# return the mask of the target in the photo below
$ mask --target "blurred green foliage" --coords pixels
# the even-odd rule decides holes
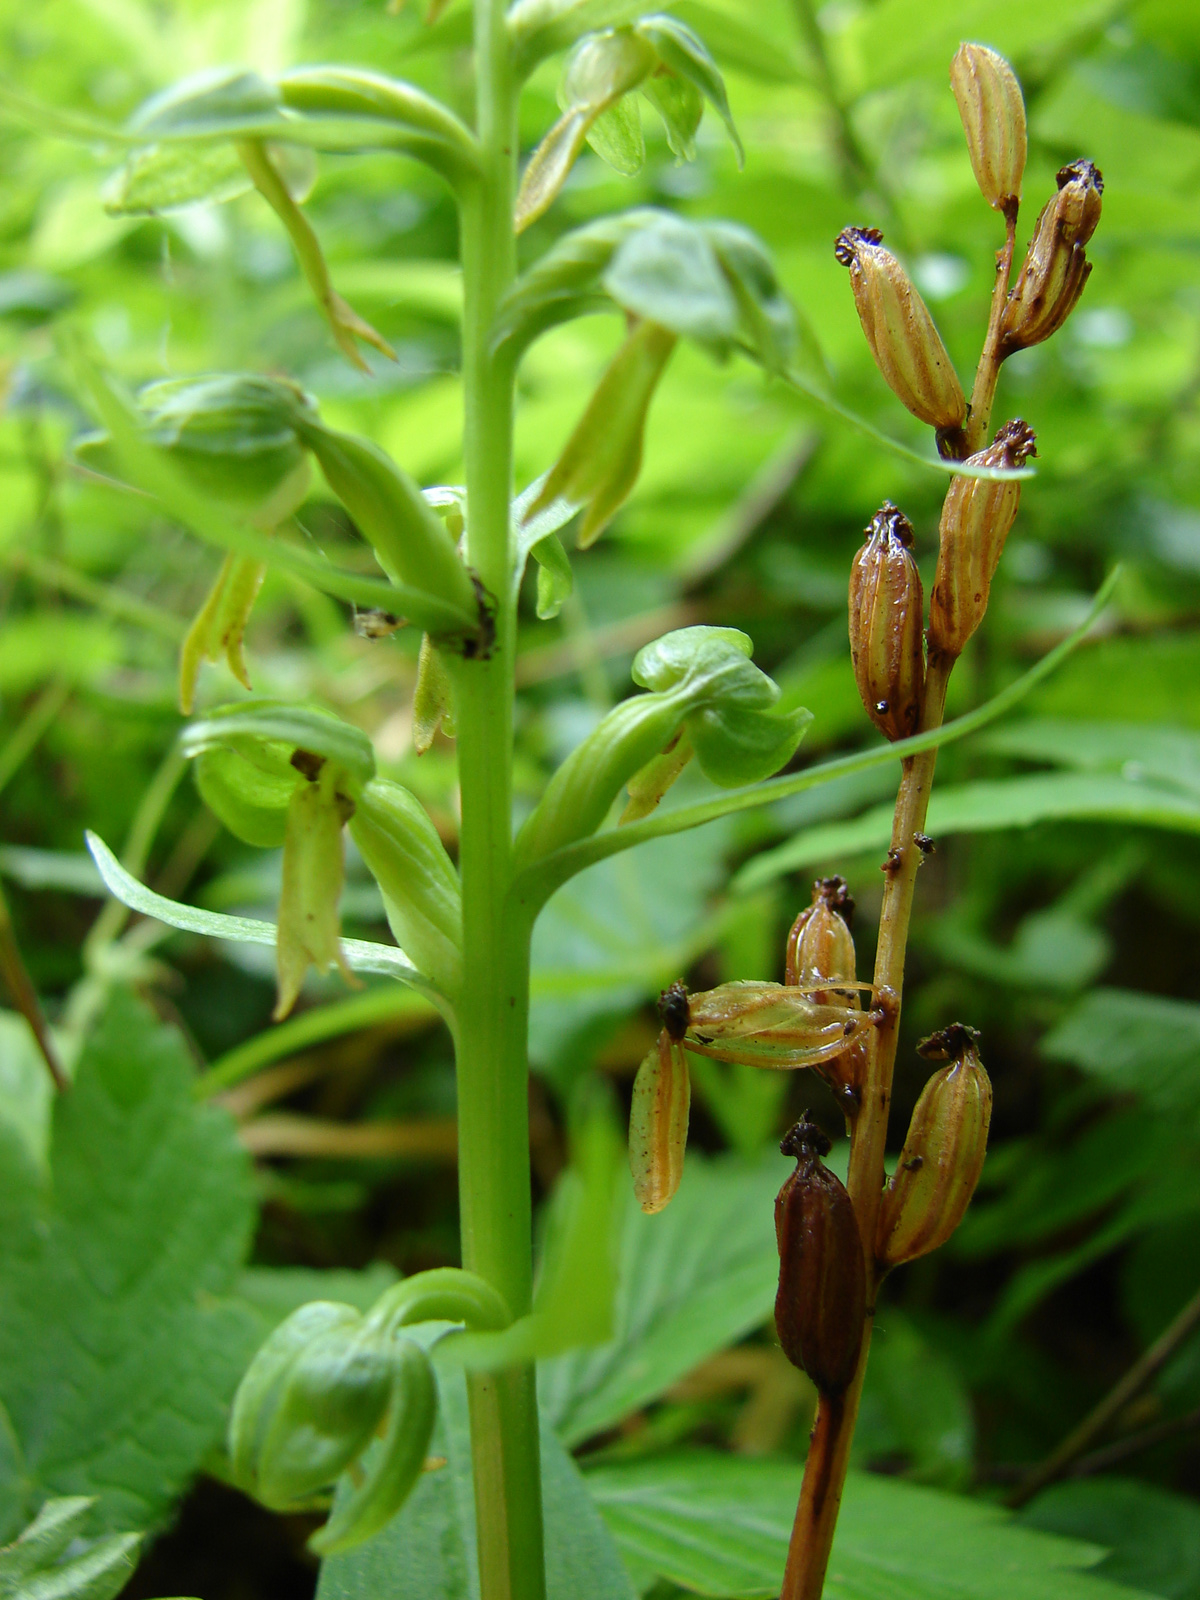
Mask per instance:
[[[1000,226],[975,189],[945,71],[961,37],[981,39],[1011,57],[1027,90],[1031,143],[1020,243],[1063,161],[1087,154],[1106,177],[1091,282],[1063,335],[1006,363],[996,404],[1037,428],[1040,453],[981,628],[955,677],[951,711],[981,704],[1076,624],[1113,560],[1125,563],[1117,604],[1097,634],[1007,724],[943,752],[931,826],[940,846],[920,879],[897,1084],[894,1147],[922,1082],[914,1041],[955,1016],[980,1028],[997,1100],[984,1186],[956,1242],[888,1282],[858,1441],[858,1464],[990,1498],[1053,1447],[1200,1289],[1200,842],[1200,12],[1192,0],[831,0],[679,0],[725,69],[746,169],[710,113],[691,164],[677,165],[655,118],[645,118],[646,166],[625,178],[585,151],[555,206],[523,236],[529,258],[570,227],[638,203],[746,223],[766,241],[802,318],[805,375],[891,439],[926,448],[873,367],[831,242],[845,223],[878,224],[909,265],[965,378],[981,341]],[[408,78],[470,114],[469,17],[460,0],[427,28],[414,0],[394,14],[379,0],[0,0],[0,780],[3,872],[22,950],[54,1021],[78,1037],[112,990],[136,983],[209,1065],[261,1037],[273,1002],[267,951],[200,941],[102,908],[82,829],[95,828],[160,892],[216,910],[271,914],[279,862],[222,834],[175,763],[177,648],[220,559],[149,504],[74,465],[70,442],[93,424],[61,335],[81,329],[125,384],[241,369],[292,379],[314,394],[328,423],[370,435],[425,486],[460,482],[459,284],[452,202],[431,173],[386,154],[320,156],[307,208],[339,290],[396,350],[358,373],[337,354],[275,217],[252,192],[143,216],[114,147],[62,137],[51,112],[115,123],[185,71],[339,59]],[[641,478],[602,544],[574,559],[576,588],[554,621],[539,620],[531,576],[521,630],[518,786],[527,813],[553,767],[627,690],[634,651],[671,628],[698,621],[745,628],[790,706],[813,712],[801,762],[874,741],[852,682],[845,636],[845,579],[861,528],[885,496],[912,516],[928,580],[945,478],[747,364],[680,346],[652,404]],[[786,928],[816,870],[846,872],[858,897],[859,972],[868,971],[894,774],[882,769],[593,867],[551,902],[535,943],[533,1164],[542,1195],[561,1171],[572,1098],[599,1072],[622,1094],[655,1025],[646,1004],[669,978],[778,977]],[[263,1268],[417,1268],[455,1259],[451,1056],[429,1009],[406,1000],[340,1016],[335,978],[305,989],[329,1024],[257,1048],[227,1103],[259,1161],[256,1260]],[[732,1310],[681,1278],[645,1325],[669,1354],[677,1315],[688,1357],[636,1382],[615,1346],[558,1359],[546,1378],[552,1416],[596,1461],[598,1498],[640,1587],[661,1597],[699,1581],[678,1549],[639,1546],[626,1508],[654,1451],[681,1449],[679,1496],[730,1500],[707,1448],[802,1455],[812,1395],[773,1360],[770,1239],[727,1277],[706,1259]],[[1104,1476],[1052,1489],[1025,1516],[1039,1528],[1116,1547],[1100,1574],[1162,1596],[1198,1597],[1200,1343],[1193,1336],[1115,1422]],[[372,736],[380,771],[417,792],[452,849],[457,825],[453,744],[412,753],[413,631],[361,638],[346,607],[281,570],[269,572],[245,640],[255,691],[329,706]],[[696,1076],[693,1143],[740,1152],[745,1203],[763,1211],[784,1168],[764,1152],[788,1116],[809,1105],[835,1129],[834,1106],[809,1078],[712,1067]],[[621,339],[612,316],[556,328],[523,366],[517,437],[518,488],[547,469]],[[0,1031],[0,1126],[26,1168],[44,1146],[48,1099],[15,1019]],[[127,1592],[247,1593],[205,1562],[212,1533],[202,1499]],[[368,575],[370,553],[317,479],[295,536],[309,554]],[[352,858],[343,910],[349,931],[387,939],[379,895]],[[521,112],[526,152],[557,118],[555,61],[535,72]],[[156,1489],[150,1522],[220,1430],[214,1424]],[[315,1578],[294,1554],[259,1594],[309,1593]],[[203,668],[200,710],[239,692],[223,664]],[[752,1552],[717,1594],[763,1593]],[[96,1492],[94,1481],[48,1479],[55,1493]],[[563,1496],[579,1492],[573,1467],[555,1456]]]

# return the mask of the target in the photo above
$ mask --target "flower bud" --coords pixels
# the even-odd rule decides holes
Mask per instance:
[[[864,1037],[877,1019],[839,992],[835,1003],[819,1004],[799,987],[754,981],[736,981],[688,997],[687,1047],[696,1053],[726,1062],[739,1062],[770,1069],[787,1070],[817,1065],[842,1054],[854,1040]],[[850,988],[870,988],[853,982]]]
[[[643,1212],[653,1214],[662,1210],[674,1196],[681,1179],[690,1108],[690,1076],[683,1043],[664,1028],[641,1064],[634,1082],[629,1131],[629,1158],[635,1193]]]
[[[1080,160],[1063,167],[1057,175],[1058,194],[1042,209],[1020,273],[1006,305],[1001,326],[1001,351],[1004,356],[1044,341],[1061,327],[1079,299],[1092,266],[1085,257],[1085,247],[1100,220],[1103,177],[1090,161]]]
[[[849,268],[853,292],[863,330],[882,375],[903,404],[922,421],[944,433],[954,433],[963,426],[967,412],[967,402],[947,352],[924,301],[895,256],[882,246],[882,235],[878,229],[849,227],[838,236],[834,253],[841,264]]]
[[[911,522],[890,502],[885,502],[866,530],[868,536],[852,565],[849,596],[849,632],[853,669],[864,706],[876,725],[893,741],[916,733],[920,718],[924,683],[923,626],[923,592],[917,565],[911,553],[913,534]]]
[[[954,56],[950,71],[951,84],[966,136],[970,160],[980,189],[992,207],[1014,217],[1019,203],[1027,150],[1026,117],[1021,87],[1009,63],[995,51],[979,44],[963,43]]]
[[[785,984],[809,987],[819,979],[856,979],[855,947],[848,923],[855,907],[844,878],[835,876],[815,881],[811,905],[798,915],[788,937],[785,970]],[[851,1117],[857,1112],[870,1044],[868,1035],[855,1038],[843,1052],[817,1069],[837,1096],[844,1112]],[[825,1004],[847,1003],[854,1009],[860,1009],[860,999],[855,989],[810,990],[814,1002]]]
[[[959,1023],[925,1039],[918,1051],[927,1058],[949,1062],[929,1079],[917,1103],[896,1169],[883,1196],[876,1235],[876,1257],[883,1267],[892,1267],[940,1248],[956,1229],[972,1197],[983,1166],[992,1104],[991,1083],[977,1053],[978,1032]]]
[[[980,623],[987,609],[991,582],[1019,506],[1021,480],[990,480],[955,476],[946,496],[941,517],[939,555],[931,598],[928,638],[930,653],[957,658]],[[990,446],[968,459],[970,465],[1017,469],[1036,453],[1036,434],[1022,419],[1013,420],[1000,429]]]
[[[781,1152],[796,1157],[797,1167],[780,1190],[775,1207],[776,1234],[780,1260],[780,1275],[774,1315],[780,1342],[789,1360],[806,1372],[823,1395],[840,1396],[853,1376],[863,1336],[866,1290],[863,1248],[852,1203],[844,1185],[818,1159],[830,1150],[830,1142],[817,1126],[806,1120],[795,1125],[780,1144]]]

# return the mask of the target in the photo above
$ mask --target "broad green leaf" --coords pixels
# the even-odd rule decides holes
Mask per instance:
[[[20,1137],[33,1161],[40,1167],[45,1159],[53,1095],[51,1081],[26,1019],[15,1011],[0,1011],[0,1120]]]
[[[1148,778],[1156,783],[1177,786],[1192,794],[1200,793],[1200,735],[1175,727],[1150,723],[1092,722],[1061,718],[1034,718],[991,733],[985,742],[988,748],[1009,756],[1087,771],[1119,773],[1132,782]]]
[[[1078,819],[1120,823],[1193,833],[1200,832],[1200,798],[1154,782],[1132,782],[1121,778],[1070,773],[1035,776],[936,789],[931,799],[926,831],[935,839],[944,835],[1030,827],[1046,820]],[[852,820],[807,830],[786,844],[757,857],[737,876],[738,887],[749,891],[781,874],[809,864],[885,849],[891,833],[892,807],[887,805]]]
[[[1048,1058],[1069,1061],[1117,1095],[1133,1094],[1160,1113],[1194,1119],[1200,1110],[1200,1005],[1159,996],[1103,987],[1090,993],[1042,1040],[1041,1049]]]
[[[1094,1544],[1034,1533],[995,1506],[854,1472],[848,1478],[824,1592],[826,1600],[999,1600],[1119,1600],[1136,1592],[1106,1583],[1086,1572],[1103,1554]],[[700,1451],[592,1469],[585,1480],[628,1561],[689,1590],[708,1596],[768,1597],[778,1594],[801,1477],[801,1466],[789,1461],[756,1460]]]
[[[48,1500],[15,1542],[0,1549],[0,1600],[112,1600],[131,1578],[140,1537],[139,1533],[115,1534],[92,1542],[87,1539],[88,1514],[95,1501],[90,1497],[82,1496]]]
[[[192,1062],[184,1041],[126,994],[117,993],[82,1052],[71,1091],[54,1102],[47,1180],[12,1132],[0,1126],[0,1208],[0,1282],[5,1310],[0,1323],[0,1397],[21,1448],[31,1501],[50,1493],[97,1495],[94,1529],[144,1529],[160,1521],[222,1431],[224,1409],[238,1380],[244,1341],[244,1315],[222,1303],[242,1264],[253,1219],[249,1165],[225,1113],[196,1105],[191,1092]]]
[[[972,1475],[975,1446],[975,1429],[970,1396],[962,1377],[945,1354],[928,1341],[914,1322],[889,1305],[880,1309],[874,1329],[863,1397],[855,1432],[853,1461],[864,1466],[874,1462],[903,1463],[907,1480],[951,1488],[964,1486]]]
[[[433,1454],[446,1457],[446,1465],[425,1474],[404,1509],[377,1537],[355,1551],[323,1562],[317,1600],[479,1600],[469,1433],[465,1388],[460,1373],[440,1373],[439,1423],[432,1446]],[[543,1420],[541,1446],[548,1600],[634,1600],[634,1594],[614,1543],[590,1499],[580,1474],[549,1426]]]
[[[539,1365],[539,1388],[542,1404],[566,1443],[574,1445],[604,1431],[658,1396],[704,1359],[736,1341],[770,1317],[779,1278],[773,1219],[774,1196],[789,1171],[786,1162],[773,1152],[754,1165],[729,1156],[710,1160],[689,1153],[680,1187],[670,1206],[653,1217],[642,1213],[627,1185],[619,1254],[615,1339],[598,1349],[577,1351]]]
[[[125,870],[101,839],[90,833],[86,835],[88,846],[109,892],[131,909],[184,931],[241,943],[276,946],[276,929],[274,923],[207,911],[168,899],[147,888]],[[434,998],[426,982],[402,951],[393,947],[355,939],[342,939],[341,948],[351,970],[393,977]]]
[[[1189,1600],[1200,1591],[1200,1509],[1193,1500],[1148,1483],[1121,1478],[1099,1477],[1058,1483],[1043,1491],[1019,1517],[1023,1525],[1053,1534],[1091,1541],[1109,1547],[1109,1552],[1096,1569],[1097,1575],[1175,1600]]]

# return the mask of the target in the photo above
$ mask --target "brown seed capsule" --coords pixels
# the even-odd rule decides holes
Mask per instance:
[[[805,1120],[793,1126],[780,1145],[781,1152],[796,1157],[797,1167],[781,1188],[775,1206],[776,1235],[780,1259],[780,1276],[775,1308],[776,1328],[787,1359],[807,1373],[822,1394],[835,1397],[844,1391],[855,1371],[863,1334],[866,1292],[863,1250],[852,1202],[842,1183],[818,1159],[830,1150],[830,1142],[815,1124]]]
[[[914,538],[911,522],[890,502],[885,502],[866,530],[868,536],[852,565],[849,595],[849,634],[854,675],[867,712],[890,740],[903,739],[918,730],[924,682],[923,626],[923,593],[919,573],[910,549]]]
[[[944,433],[952,434],[962,427],[967,411],[966,399],[947,352],[924,301],[895,256],[882,245],[882,235],[878,229],[848,227],[838,237],[834,251],[839,262],[848,268],[860,322],[882,375],[903,404],[922,421]]]
[[[984,1162],[992,1102],[991,1083],[977,1053],[978,1032],[959,1023],[929,1037],[918,1047],[922,1056],[949,1062],[929,1079],[917,1103],[896,1170],[883,1196],[876,1236],[876,1257],[886,1269],[931,1252],[944,1244],[960,1223],[975,1190]]]
[[[844,877],[834,876],[814,882],[811,905],[798,915],[789,934],[786,950],[785,984],[809,986],[821,979],[854,980],[857,976],[854,944],[848,923],[855,907]],[[870,1044],[869,1038],[861,1035],[850,1042],[845,1050],[816,1069],[835,1093],[846,1116],[853,1117],[858,1109]],[[823,1004],[845,1002],[857,1010],[861,1004],[856,990],[836,989],[824,990],[810,989],[814,1001]]]
[[[877,1020],[876,1014],[861,1011],[840,989],[833,997],[837,1003],[819,1004],[798,987],[758,981],[734,981],[688,997],[687,1047],[695,1053],[726,1062],[739,1062],[775,1070],[790,1070],[817,1065],[841,1055],[852,1041],[866,1036]],[[845,987],[869,989],[871,985],[852,983]]]
[[[629,1158],[635,1193],[642,1210],[650,1215],[662,1210],[673,1197],[681,1180],[690,1108],[690,1076],[683,1044],[664,1029],[640,1065],[634,1084],[629,1131]]]
[[[1094,232],[1101,214],[1103,185],[1102,175],[1089,160],[1080,160],[1063,167],[1057,175],[1058,194],[1042,209],[1020,273],[1006,305],[1001,326],[1001,354],[1005,356],[1043,341],[1060,328],[1077,303],[1091,269],[1084,248]]]
[[[930,656],[941,655],[956,659],[984,617],[988,604],[990,585],[1018,510],[1021,480],[988,480],[955,476],[947,493],[941,515],[939,554],[931,600],[928,639]],[[1036,453],[1036,434],[1022,419],[1013,420],[1002,427],[989,447],[969,458],[970,465],[1017,469]]]
[[[995,51],[979,44],[963,43],[954,56],[950,71],[951,84],[964,128],[971,162],[979,187],[992,207],[1014,216],[1019,203],[1027,150],[1025,107],[1020,85],[1009,63]]]

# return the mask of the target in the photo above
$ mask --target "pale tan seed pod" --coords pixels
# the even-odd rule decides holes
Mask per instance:
[[[979,44],[963,43],[954,56],[950,71],[951,84],[962,121],[972,167],[981,191],[992,207],[1014,218],[1020,201],[1027,150],[1026,112],[1020,85],[1009,63],[995,51]]]
[[[1104,178],[1090,161],[1080,160],[1063,167],[1057,175],[1058,191],[1042,210],[1019,276],[1006,304],[1001,329],[1001,356],[1043,342],[1061,327],[1077,303],[1092,267],[1084,251],[1100,219]]]
[[[643,1211],[649,1214],[660,1212],[673,1198],[682,1175],[690,1108],[690,1076],[683,1044],[664,1028],[640,1065],[634,1084],[629,1131],[629,1159],[636,1197]]]
[[[850,924],[855,904],[843,876],[833,876],[815,881],[812,893],[812,904],[797,916],[787,939],[785,963],[785,985],[804,986],[815,1002],[823,1004],[844,1002],[859,1010],[861,1003],[857,990],[842,988],[821,989],[811,987],[823,979],[853,982],[856,978],[856,954]],[[852,1118],[859,1108],[870,1043],[869,1035],[854,1038],[843,1052],[817,1068],[836,1096],[845,1115]]]
[[[876,1258],[885,1269],[927,1254],[943,1245],[960,1223],[972,1197],[984,1163],[992,1103],[991,1083],[978,1055],[976,1030],[955,1024],[924,1041],[918,1048],[926,1058],[949,1061],[927,1083],[916,1105],[896,1170],[883,1196],[876,1234]]]
[[[1019,506],[1021,480],[989,480],[955,476],[945,498],[940,525],[939,555],[931,598],[928,640],[930,657],[944,656],[955,660],[981,622],[988,605],[990,586]],[[1022,419],[1006,423],[987,448],[968,459],[971,465],[1017,469],[1036,453],[1036,434]]]
[[[876,724],[893,742],[917,732],[924,685],[923,620],[923,592],[917,565],[911,553],[913,534],[911,522],[890,502],[885,502],[866,530],[868,536],[852,564],[849,594],[849,636],[854,674],[866,710]]]
[[[966,419],[967,403],[949,356],[922,297],[895,256],[884,247],[879,229],[848,227],[837,238],[834,255],[848,270],[861,324],[881,374],[906,408],[939,432],[939,443],[949,447]]]

